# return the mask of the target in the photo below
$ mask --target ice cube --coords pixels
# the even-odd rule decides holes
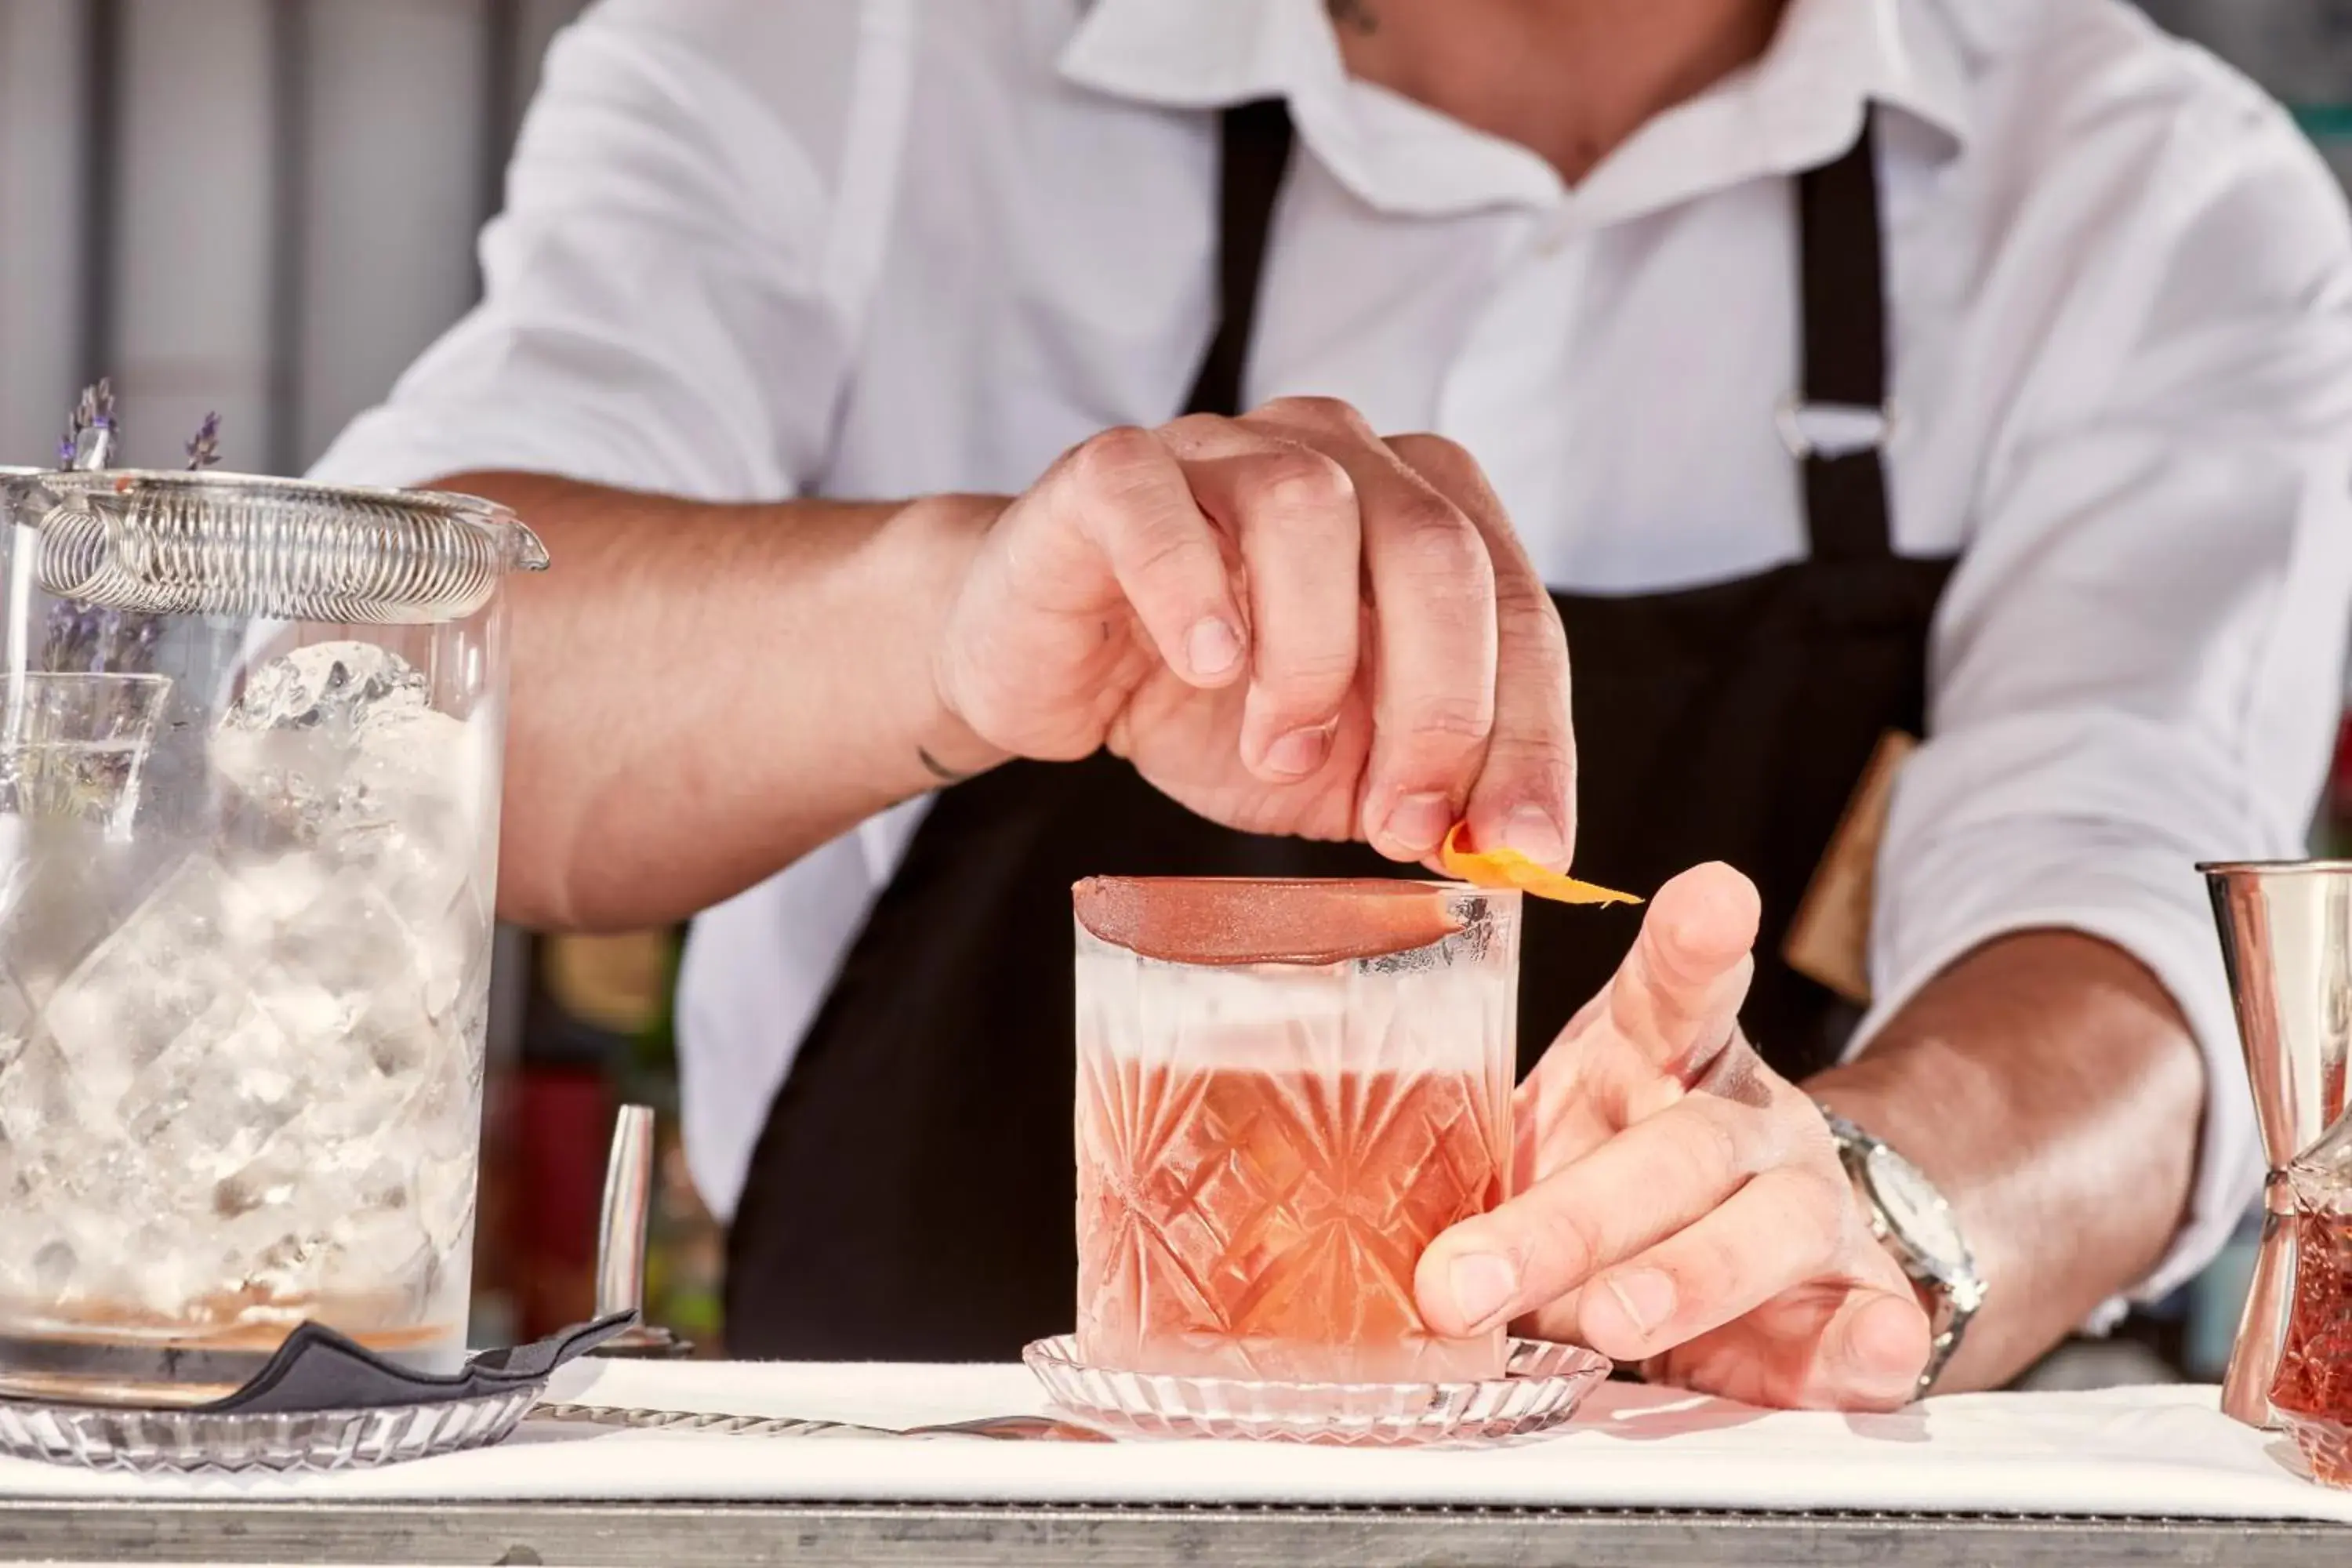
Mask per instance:
[[[63,1075],[52,1045],[43,1037],[25,1036],[0,1044],[0,1279],[5,1279],[12,1260],[27,1259],[42,1240],[33,1230],[45,1174],[42,1141],[51,1128],[64,1121]]]
[[[317,1095],[331,1088],[312,1079],[317,1056],[287,1033],[271,1016],[248,1000],[220,1032],[192,1029],[139,1076],[124,1097],[124,1131],[145,1149],[156,1171],[178,1196],[174,1207],[199,1207],[217,1183],[247,1163]]]
[[[138,1076],[191,1031],[198,1035],[197,1049],[238,1029],[249,1007],[245,983],[267,952],[273,924],[217,861],[205,855],[187,858],[62,984],[47,1001],[45,1016],[81,1091],[85,1112],[99,1118],[101,1128],[112,1120]]]
[[[404,950],[430,1016],[445,1018],[462,1007],[481,974],[492,916],[477,887],[494,763],[488,726],[462,721],[429,707],[425,679],[389,651],[367,643],[318,644],[269,662],[250,677],[246,695],[212,739],[214,764],[279,829],[363,878],[372,892],[365,903],[340,895],[336,915],[306,916],[305,925],[344,929],[357,945]]]
[[[436,1039],[433,1057],[406,1110],[420,1149],[431,1159],[469,1164],[479,1133],[484,1058],[477,1037],[446,1025]]]
[[[483,782],[480,740],[486,730],[436,710],[419,709],[384,711],[359,733],[356,759],[347,791],[346,809],[399,826],[445,855],[463,861],[472,855],[474,818]]]
[[[321,1294],[373,1298],[388,1321],[415,1322],[427,1306],[439,1263],[422,1218],[411,1204],[399,1206],[352,1210],[331,1223],[318,1277]]]
[[[429,704],[429,686],[424,675],[387,647],[362,641],[334,641],[310,645],[268,661],[248,674],[242,695],[224,720],[224,727],[246,731],[321,730],[348,736],[355,733],[383,713],[421,710]]]
[[[479,966],[453,919],[421,932],[385,893],[382,873],[327,847],[184,859],[45,998],[0,975],[0,1289],[32,1289],[37,1255],[67,1269],[66,1298],[184,1321],[298,1319],[322,1299],[369,1299],[394,1314],[427,1300],[442,1271],[437,1247],[463,1236],[470,1204],[481,1063],[462,1002],[436,1016],[437,993],[471,986]]]
[[[430,707],[425,678],[389,650],[365,642],[316,644],[270,661],[249,675],[244,697],[225,717],[212,739],[213,763],[272,820],[305,842],[355,854],[371,853],[376,837],[388,834],[421,838],[429,852],[462,877],[473,860],[487,776],[487,732]]]
[[[72,1099],[65,1061],[52,1039],[37,1033],[21,1047],[5,1069],[0,1069],[0,1140],[38,1159],[38,1152],[75,1136],[79,1130],[79,1119]]]
[[[226,868],[239,894],[238,910],[252,916],[254,923],[245,929],[248,933],[268,941],[285,928],[310,918],[333,892],[337,879],[337,866],[320,856],[297,851],[282,851],[273,854],[238,857]]]
[[[477,1170],[473,1160],[435,1159],[424,1162],[418,1173],[417,1194],[419,1215],[436,1250],[444,1258],[457,1258],[474,1223],[477,1196]]]
[[[4,968],[0,968],[0,1096],[5,1096],[9,1068],[26,1048],[37,1025],[29,1001],[23,990]]]
[[[268,1158],[257,1158],[218,1180],[209,1194],[211,1213],[221,1221],[236,1221],[247,1215],[285,1206],[290,1202],[303,1174],[283,1152],[272,1151]]]
[[[352,860],[354,868],[367,878],[403,931],[427,1012],[436,1018],[448,1017],[483,977],[491,945],[491,912],[471,875],[471,855],[438,851],[415,835],[391,832]]]
[[[366,872],[355,868],[332,866],[321,858],[304,856],[310,895],[299,918],[287,925],[272,952],[259,956],[335,994],[364,999],[389,986],[414,982],[413,937],[396,911]]]
[[[386,1141],[408,1138],[412,1102],[427,1090],[430,1079],[429,1058],[413,1041],[428,1028],[421,1023],[403,1028],[371,1026],[364,1014],[361,1025],[342,1037],[320,1044],[321,1054],[331,1058],[333,1078],[320,1073],[317,1090],[289,1135],[316,1158],[324,1159],[332,1152],[366,1152]]]
[[[81,1247],[86,1254],[129,1259],[119,1235],[147,1215],[167,1213],[173,1207],[167,1194],[161,1189],[144,1150],[121,1137],[91,1142],[71,1160],[55,1159],[52,1214],[64,1222],[68,1232],[112,1237],[113,1245],[101,1247]]]
[[[397,1321],[427,1293],[437,1262],[421,1208],[414,1169],[403,1154],[384,1147],[341,1145],[307,1160],[282,1145],[221,1184],[214,1200],[223,1243],[221,1278],[233,1282],[233,1291],[250,1301],[292,1308],[327,1297],[371,1296],[385,1300]]]
[[[60,983],[121,926],[156,885],[157,873],[171,867],[173,852],[162,844],[110,844],[100,831],[79,825],[0,817],[0,827],[13,826],[18,831],[0,834],[0,856],[5,862],[5,880],[13,898],[0,911],[0,951],[15,981],[37,1005],[45,1005]]]

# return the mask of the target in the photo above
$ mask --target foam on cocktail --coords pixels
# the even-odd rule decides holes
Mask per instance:
[[[1516,999],[1478,967],[1450,960],[1441,949],[1323,965],[1189,965],[1136,959],[1111,945],[1089,941],[1077,957],[1079,1038],[1084,1046],[1139,1060],[1176,1061],[1277,1071],[1475,1069],[1487,1061],[1492,1040],[1511,1034]]]

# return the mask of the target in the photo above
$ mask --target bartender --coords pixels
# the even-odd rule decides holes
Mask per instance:
[[[1417,1294],[1440,1332],[1516,1320],[1689,1385],[1765,1403],[1869,1407],[2010,1379],[2069,1331],[2171,1289],[2210,1259],[2256,1190],[2254,1130],[2195,859],[2298,853],[2338,711],[2352,529],[2352,253],[2339,195],[2279,109],[2116,0],[604,0],[557,43],[483,253],[488,296],[322,463],[336,479],[441,483],[508,500],[548,537],[559,569],[520,592],[502,907],[542,927],[636,927],[698,912],[681,998],[689,1154],[731,1234],[730,1347],[764,1356],[1003,1359],[1071,1314],[1069,883],[1088,873],[1353,874],[1428,863],[1447,827],[1655,898],[1636,916],[1541,909],[1525,942],[1519,1195],[1432,1245]],[[1790,956],[1846,943],[1862,979]]]

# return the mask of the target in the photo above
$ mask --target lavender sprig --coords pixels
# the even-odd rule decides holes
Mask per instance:
[[[107,468],[112,460],[118,432],[116,404],[110,379],[102,377],[95,384],[82,390],[59,452],[60,467],[67,471]]]
[[[215,413],[207,413],[196,435],[186,444],[185,450],[188,459],[188,468],[192,471],[200,471],[218,464],[220,460],[219,443],[220,416]]]
[[[49,605],[41,668],[47,670],[117,673],[152,669],[162,638],[163,626],[158,616],[130,614],[100,605],[59,600]],[[121,428],[111,381],[103,377],[79,395],[59,454],[61,468],[67,471],[100,471],[112,466]],[[214,421],[208,420],[203,437],[216,435]],[[190,458],[195,458],[197,443],[191,443]]]

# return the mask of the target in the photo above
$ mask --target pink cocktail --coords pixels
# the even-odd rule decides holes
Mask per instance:
[[[1078,1357],[1088,1364],[1139,1372],[1297,1382],[1463,1382],[1500,1376],[1506,1353],[1502,1331],[1457,1341],[1431,1335],[1413,1303],[1413,1269],[1425,1245],[1451,1224],[1495,1206],[1508,1191],[1519,895],[1433,883],[1096,879],[1076,889]]]

